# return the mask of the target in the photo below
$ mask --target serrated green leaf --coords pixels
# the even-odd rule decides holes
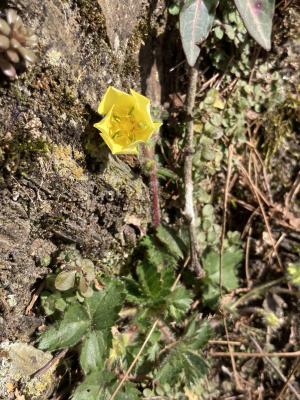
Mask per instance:
[[[94,372],[88,375],[85,379],[76,389],[72,397],[72,400],[105,400],[109,399],[111,393],[108,388],[112,386],[115,382],[115,378],[113,374],[109,372],[105,371],[101,371],[101,373],[97,372]]]
[[[100,372],[104,366],[105,359],[107,355],[109,347],[102,332],[100,331],[91,331],[84,340],[81,350],[80,357],[80,364],[83,370],[86,375],[94,371]]]
[[[189,325],[184,335],[163,361],[158,373],[157,378],[161,384],[176,382],[180,379],[188,386],[193,384],[207,373],[208,366],[202,356],[200,351],[207,343],[212,336],[213,332],[209,322],[201,322],[195,319],[194,318]]]
[[[39,341],[39,348],[43,350],[47,350],[52,351],[76,345],[89,328],[90,326],[90,320],[89,316],[86,312],[82,305],[78,304],[71,304],[67,309],[61,322],[53,326],[40,336]]]
[[[157,377],[158,381],[162,384],[172,383],[178,381],[179,375],[185,384],[185,385],[190,386],[205,375],[208,370],[208,366],[203,357],[195,352],[187,350],[188,351],[184,351],[179,348],[171,351],[164,361],[158,373]]]
[[[109,400],[116,386],[116,377],[111,373],[107,371],[101,371],[101,373],[97,372],[90,373],[85,379],[76,389],[72,397],[72,400]],[[116,396],[115,399],[118,400],[139,400],[139,393],[133,384],[127,381]]]
[[[143,293],[140,289],[140,285],[131,278],[125,277],[124,279],[126,295],[126,299],[130,302],[134,304],[143,304],[146,300]]]
[[[184,51],[189,65],[194,66],[200,53],[200,49],[199,45],[206,39],[211,29],[215,16],[215,11],[218,4],[218,0],[187,0],[184,5],[180,13],[179,20],[180,18],[180,32]]]
[[[55,280],[55,288],[61,291],[66,291],[74,287],[75,282],[76,270],[71,270],[73,271],[64,271],[58,274]]]
[[[157,299],[159,296],[161,289],[160,275],[157,270],[156,266],[152,264],[147,264],[139,263],[138,267],[137,268],[137,273],[142,289],[146,296],[147,297],[153,299]]]
[[[142,259],[143,263],[147,262],[152,264],[159,268],[160,270],[169,267],[175,268],[177,264],[178,257],[177,257],[170,253],[168,247],[164,245],[161,241],[158,242],[157,238],[152,236],[145,236],[141,241],[141,245],[140,249],[143,250],[143,255]]]
[[[93,293],[93,296],[86,299],[85,305],[92,322],[94,329],[98,330],[109,331],[116,321],[119,313],[121,309],[125,296],[124,289],[124,285],[120,280],[115,280],[110,283],[104,290]]]
[[[271,43],[272,21],[274,13],[275,7],[275,0],[234,0],[237,8],[247,29],[249,33],[264,49],[269,50],[271,49]]]
[[[213,335],[213,330],[211,326],[207,321],[201,322],[198,321],[194,319],[189,325],[186,332],[185,337],[185,342],[190,346],[188,347],[192,350],[201,350],[208,342],[212,337]]]
[[[182,249],[184,245],[180,239],[180,238],[176,237],[176,236],[172,230],[168,228],[161,225],[160,224],[157,228],[156,233],[156,237],[166,246],[168,250],[174,257],[183,259],[184,257],[184,253],[183,255]]]
[[[192,302],[193,301],[191,292],[186,289],[182,287],[177,287],[174,291],[170,293],[167,299],[169,309],[170,313],[175,320],[178,320],[186,314]]]

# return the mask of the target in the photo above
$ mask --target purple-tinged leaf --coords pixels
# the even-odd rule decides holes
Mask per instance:
[[[200,49],[199,45],[206,40],[211,29],[215,16],[215,11],[218,4],[218,0],[187,0],[184,5],[180,13],[180,32],[184,51],[189,65],[194,66],[200,53]]]
[[[264,49],[269,50],[271,49],[271,44],[272,22],[275,6],[275,0],[234,0],[237,8],[249,33]]]

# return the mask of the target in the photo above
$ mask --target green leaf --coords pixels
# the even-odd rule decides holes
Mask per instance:
[[[242,250],[235,247],[232,247],[227,249],[224,253],[223,257],[222,280],[224,288],[228,290],[232,290],[238,287],[238,281],[236,273],[236,269],[237,265],[241,262],[243,258],[243,254]],[[220,255],[215,251],[211,251],[203,258],[203,266],[211,283],[218,286],[219,280],[219,275]]]
[[[186,331],[185,336],[185,342],[189,344],[189,348],[192,350],[201,350],[208,342],[212,337],[213,335],[213,330],[210,324],[206,321],[202,322],[195,319],[193,319],[189,325]]]
[[[289,263],[287,268],[289,279],[291,280],[292,284],[296,286],[300,286],[300,263]]]
[[[204,305],[213,308],[217,305],[219,294],[219,274],[220,256],[218,252],[212,250],[205,255],[202,260],[203,266],[207,276],[200,282],[203,288],[203,301]],[[223,287],[229,291],[238,287],[237,268],[243,258],[243,253],[242,249],[236,246],[231,246],[225,250],[223,256],[222,279]]]
[[[155,265],[151,264],[145,264],[139,263],[138,267],[137,268],[137,274],[143,291],[147,298],[156,299],[160,296],[161,286],[160,275]]]
[[[98,371],[98,372],[102,370],[104,366],[105,359],[107,355],[109,347],[107,344],[102,332],[100,331],[93,331],[88,334],[83,343],[80,355],[80,363],[83,370],[86,375],[94,371]]]
[[[207,343],[212,336],[213,332],[209,322],[201,322],[195,319],[193,319],[186,330],[184,335],[163,361],[160,369],[159,370],[157,378],[161,384],[176,382],[180,379],[188,386],[193,384],[207,373],[208,368],[207,364],[203,358],[200,351]]]
[[[55,280],[55,288],[61,291],[65,291],[70,289],[74,287],[75,282],[76,270],[71,270],[73,271],[64,271],[58,274]]]
[[[179,348],[171,351],[164,361],[158,373],[157,378],[161,384],[171,383],[178,381],[179,377],[180,376],[187,386],[191,386],[201,378],[205,376],[208,370],[208,366],[203,357],[195,352],[187,350],[185,351]]]
[[[178,320],[186,314],[192,302],[193,301],[191,292],[186,289],[182,287],[177,287],[174,291],[170,293],[167,299],[168,306],[170,311],[170,313],[175,320]]]
[[[125,297],[124,291],[124,287],[123,283],[116,279],[116,280],[111,282],[104,290],[93,293],[93,296],[86,299],[86,307],[92,321],[93,328],[97,330],[102,330],[108,332],[117,320],[120,311]]]
[[[165,227],[161,225],[160,224],[157,228],[156,235],[159,240],[166,246],[169,251],[174,257],[183,259],[184,255],[182,251],[182,247],[184,246],[180,239],[174,234],[170,228]]]
[[[200,49],[199,45],[206,39],[211,29],[215,16],[215,11],[218,4],[218,0],[187,0],[180,13],[179,20],[180,18],[180,32],[184,51],[189,65],[194,66],[200,53]]]
[[[71,304],[67,309],[61,322],[52,326],[44,333],[40,336],[39,343],[39,348],[43,350],[47,350],[52,351],[76,345],[80,340],[90,326],[90,321],[89,316],[84,309],[82,305],[78,304]]]
[[[269,50],[271,49],[271,43],[272,21],[274,13],[275,7],[275,0],[234,0],[237,8],[249,33],[264,49]]]
[[[175,3],[168,7],[168,10],[171,15],[178,15],[180,11],[180,7]]]
[[[100,371],[102,372],[97,371],[92,373],[88,375],[85,379],[76,389],[72,397],[72,400],[105,400],[109,399],[111,392],[107,389],[115,383],[115,378],[113,374],[109,372],[105,371]]]
[[[110,372],[102,370],[99,374],[99,371],[89,374],[85,379],[76,389],[72,397],[72,400],[109,400],[117,384],[115,375]],[[124,384],[124,385],[116,396],[114,400],[139,400],[139,393],[135,387],[132,383],[129,382]]]

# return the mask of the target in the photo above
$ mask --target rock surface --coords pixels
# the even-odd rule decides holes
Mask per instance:
[[[125,25],[119,34],[122,45],[117,52],[112,49],[108,38],[103,11],[95,0],[46,0],[42,3],[30,0],[10,0],[0,4],[0,13],[7,7],[16,8],[24,21],[38,37],[38,62],[25,70],[18,70],[18,80],[8,81],[4,76],[0,77],[0,263],[0,340],[27,340],[41,323],[32,310],[27,316],[25,312],[33,293],[53,266],[53,256],[66,245],[72,243],[86,256],[93,260],[98,270],[117,272],[130,253],[132,245],[124,240],[123,233],[128,221],[135,219],[140,220],[145,227],[149,220],[149,196],[147,188],[142,179],[136,160],[110,156],[93,124],[101,118],[96,114],[98,102],[109,84],[125,90],[132,88],[140,91],[138,60],[138,55],[142,40],[137,34],[137,14],[127,13]],[[138,16],[143,17],[146,11],[142,2],[137,8]],[[136,35],[133,49],[130,44],[132,35]]]

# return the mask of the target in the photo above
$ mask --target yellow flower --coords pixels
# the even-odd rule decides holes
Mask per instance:
[[[110,86],[107,90],[99,106],[98,110],[99,114],[106,115],[102,120],[94,125],[99,131],[103,139],[110,149],[113,154],[138,154],[138,143],[148,141],[151,136],[162,124],[152,120],[150,113],[150,100],[144,96],[131,89],[129,94],[121,91]]]

